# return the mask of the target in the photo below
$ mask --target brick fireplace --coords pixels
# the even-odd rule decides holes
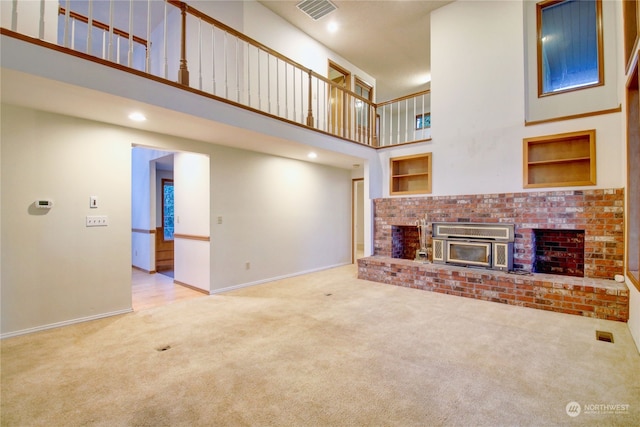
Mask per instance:
[[[624,240],[624,189],[601,189],[595,190],[544,191],[520,193],[422,197],[385,198],[374,200],[374,257],[359,260],[359,278],[482,299],[588,316],[626,321],[628,314],[628,291],[625,285],[611,280],[617,274],[623,274]],[[446,265],[422,264],[414,261],[417,233],[413,231],[417,219],[424,218],[426,213],[429,224],[439,222],[508,223],[515,225],[514,254],[513,267],[525,276],[501,272],[485,272]],[[565,277],[557,274],[566,274],[585,277]],[[569,256],[560,256],[562,252],[568,252],[573,251]],[[536,248],[536,241],[547,244]],[[483,279],[468,279],[476,274]],[[431,245],[431,229],[427,243]]]
[[[415,221],[427,214],[429,223],[444,222],[515,223],[514,268],[530,272],[534,270],[535,256],[535,230],[584,230],[584,277],[610,279],[616,274],[623,274],[624,240],[624,189],[606,189],[602,190],[583,190],[496,194],[426,197],[386,198],[374,200],[374,255],[393,257],[393,227],[415,227]]]

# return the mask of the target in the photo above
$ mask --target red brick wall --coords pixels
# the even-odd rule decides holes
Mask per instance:
[[[584,277],[584,231],[580,230],[563,230],[557,229],[553,230],[543,229],[539,229],[534,231],[535,245],[535,251],[534,272],[541,273],[557,274],[580,277]]]
[[[476,222],[515,223],[514,268],[532,271],[535,255],[534,229],[565,229],[585,231],[584,276],[590,278],[602,278],[611,279],[616,274],[623,274],[624,240],[624,189],[547,191],[500,194],[389,198],[374,199],[374,255],[392,257],[392,226],[415,226],[416,220],[428,215],[428,222]]]

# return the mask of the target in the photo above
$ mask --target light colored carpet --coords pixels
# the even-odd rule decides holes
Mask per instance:
[[[640,358],[625,324],[486,302],[357,280],[355,266],[347,266],[226,293],[1,341],[1,422],[2,426],[385,426],[640,425]],[[596,329],[613,332],[615,344],[595,340]],[[582,412],[575,417],[568,416],[566,406],[575,400]],[[616,410],[601,405],[618,405]]]

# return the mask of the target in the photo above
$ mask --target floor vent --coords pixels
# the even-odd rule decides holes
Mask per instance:
[[[309,16],[314,20],[318,20],[328,14],[337,9],[337,8],[331,1],[327,0],[304,0],[296,5],[301,11],[305,13]]]
[[[596,330],[596,338],[597,340],[611,343],[614,343],[614,338],[612,333],[610,332],[600,331]]]

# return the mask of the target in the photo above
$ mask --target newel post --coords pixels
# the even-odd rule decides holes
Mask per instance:
[[[314,122],[312,106],[312,71],[308,69],[308,105],[307,126],[312,127],[314,127]]]
[[[180,6],[181,12],[181,41],[180,60],[180,64],[178,74],[178,83],[189,86],[189,72],[187,67],[186,52],[186,24],[187,6],[185,2],[181,2]]]

